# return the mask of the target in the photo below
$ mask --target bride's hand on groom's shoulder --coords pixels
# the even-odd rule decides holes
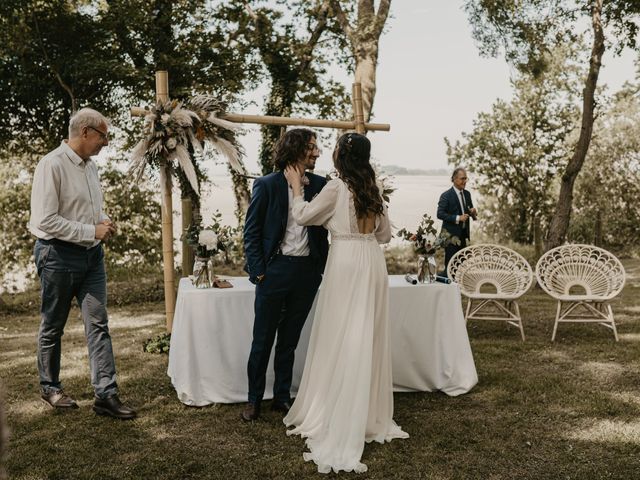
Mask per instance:
[[[284,173],[288,183],[292,186],[301,186],[301,176],[299,170],[295,167],[290,165],[285,168]]]

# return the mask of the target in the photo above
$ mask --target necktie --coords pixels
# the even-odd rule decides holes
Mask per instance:
[[[463,191],[460,191],[460,195],[462,203],[463,213],[467,213],[467,208],[466,203],[464,197]]]

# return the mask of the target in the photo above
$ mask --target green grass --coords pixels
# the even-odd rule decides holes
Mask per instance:
[[[527,341],[522,344],[517,329],[493,322],[471,322],[468,328],[480,383],[468,394],[453,398],[440,393],[395,394],[395,419],[412,437],[382,445],[366,445],[363,458],[370,470],[357,478],[376,479],[640,479],[640,260],[624,260],[629,278],[621,296],[612,304],[621,340],[616,344],[610,331],[598,325],[561,324],[555,344],[550,341],[555,305],[540,289],[533,289],[520,301]],[[194,409],[180,404],[166,374],[168,356],[142,353],[143,340],[163,331],[163,303],[156,301],[136,306],[111,306],[111,325],[122,397],[139,411],[139,420],[123,422],[95,416],[91,409],[92,397],[84,337],[77,309],[71,312],[63,342],[63,378],[66,390],[80,401],[79,411],[53,412],[39,401],[35,353],[35,339],[39,321],[36,307],[0,317],[0,377],[3,381],[11,438],[6,466],[11,479],[283,479],[320,478],[313,464],[302,461],[304,446],[300,437],[287,437],[280,417],[266,408],[261,420],[247,425],[238,420],[242,405],[217,405]],[[341,474],[341,478],[356,478],[355,474]]]

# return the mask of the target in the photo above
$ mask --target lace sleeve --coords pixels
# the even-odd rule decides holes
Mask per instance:
[[[303,197],[299,196],[293,199],[292,210],[293,217],[298,224],[307,226],[312,225],[323,225],[335,212],[338,194],[338,186],[336,181],[333,180],[328,182],[321,192],[314,197],[311,202],[304,201]]]

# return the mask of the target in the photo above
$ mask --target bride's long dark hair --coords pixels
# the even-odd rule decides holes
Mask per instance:
[[[381,215],[384,211],[382,198],[375,180],[375,174],[370,162],[370,155],[371,145],[367,137],[356,133],[343,134],[338,140],[335,152],[334,150],[334,165],[341,179],[346,183],[353,195],[357,218],[364,218],[370,214]]]

